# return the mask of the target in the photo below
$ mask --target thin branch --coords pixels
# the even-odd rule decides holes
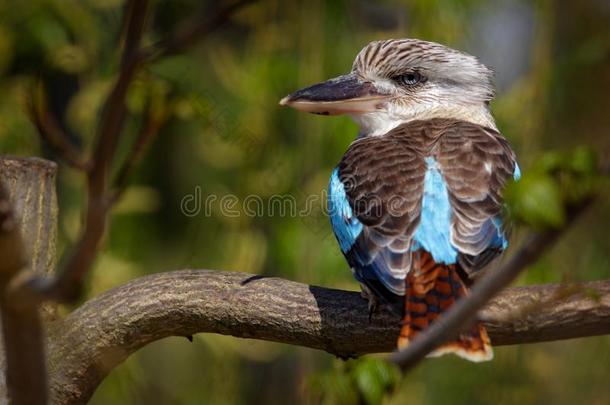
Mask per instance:
[[[104,377],[131,354],[146,344],[170,336],[190,336],[197,333],[213,333],[285,343],[323,350],[343,358],[369,353],[393,351],[400,327],[400,317],[382,309],[369,322],[367,304],[358,293],[312,286],[279,278],[269,278],[243,273],[202,270],[185,270],[152,275],[137,279],[107,292],[83,305],[65,318],[50,326],[48,347],[52,398],[54,404],[84,404]],[[521,319],[513,319],[507,315],[517,308],[558,297],[557,291],[565,288],[561,283],[505,289],[486,305],[487,319],[485,325],[495,346],[547,341],[605,334],[610,334],[610,280],[578,284],[581,293],[570,295]]]
[[[91,267],[96,256],[98,247],[105,231],[108,211],[109,207],[107,178],[110,164],[112,163],[126,116],[125,98],[129,87],[140,65],[135,56],[139,47],[148,8],[148,0],[131,0],[126,6],[127,13],[124,31],[126,35],[121,62],[121,69],[117,80],[103,106],[96,144],[91,163],[91,168],[88,173],[87,211],[84,231],[73,252],[62,271],[50,284],[45,287],[47,296],[57,301],[72,301],[80,296],[83,279]]]
[[[90,187],[95,190],[95,194],[102,195],[105,190],[108,167],[113,158],[124,122],[126,114],[125,98],[128,89],[140,65],[135,56],[140,43],[148,7],[148,0],[133,0],[126,6],[129,14],[125,19],[127,33],[121,59],[121,67],[118,78],[103,106],[95,150],[93,156],[93,165],[89,175]]]
[[[473,287],[468,297],[457,302],[447,313],[440,317],[428,328],[420,334],[404,349],[391,355],[390,360],[406,371],[413,367],[429,353],[443,343],[457,336],[463,327],[471,322],[481,308],[503,289],[509,285],[522,271],[541,257],[566,228],[559,228],[533,233],[525,239],[520,249],[512,255],[508,261],[498,268],[482,277]],[[591,204],[590,199],[570,211],[568,225]]]
[[[56,119],[46,106],[43,97],[42,91],[39,85],[39,89],[35,90],[31,100],[28,104],[28,113],[32,121],[36,127],[41,138],[43,138],[58,158],[70,166],[78,170],[85,171],[89,170],[89,164],[83,156],[81,151],[72,143],[67,135],[62,129]]]
[[[144,121],[127,157],[123,162],[123,166],[119,169],[114,186],[114,190],[110,199],[112,205],[119,200],[127,185],[128,181],[137,165],[165,122],[167,116],[164,111],[155,111],[152,101],[149,101],[144,115]]]
[[[175,54],[187,47],[195,43],[203,37],[222,25],[239,9],[254,2],[256,0],[239,0],[222,7],[215,7],[202,13],[181,25],[172,35],[142,50],[139,56],[139,60],[152,62],[164,57]]]
[[[193,43],[225,22],[233,12],[252,0],[241,0],[214,11],[202,18],[197,18],[186,24],[172,36],[143,51],[139,50],[144,28],[149,4],[148,0],[131,0],[126,6],[123,31],[125,39],[119,76],[103,107],[96,143],[88,173],[87,210],[84,232],[62,270],[56,278],[45,283],[39,283],[45,297],[57,301],[72,301],[79,297],[83,281],[97,254],[97,250],[105,231],[109,209],[119,196],[124,185],[120,186],[117,194],[112,194],[108,186],[108,171],[114,157],[127,112],[125,104],[125,98],[129,87],[138,70],[145,64],[167,55],[174,53]],[[139,154],[139,148],[144,146],[158,129],[153,126],[144,130],[134,153]],[[128,161],[125,168],[126,175],[132,170]]]
[[[128,65],[133,62],[139,52],[141,39],[143,37],[145,25],[148,14],[149,4],[148,0],[131,0],[126,4],[123,22],[124,46],[121,61],[121,70],[125,71],[128,69]]]

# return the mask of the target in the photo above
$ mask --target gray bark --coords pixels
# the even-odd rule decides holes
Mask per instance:
[[[279,342],[319,349],[343,357],[393,350],[399,329],[399,319],[387,311],[380,310],[369,324],[367,304],[358,293],[313,286],[277,278],[266,278],[243,273],[202,270],[185,270],[158,274],[136,279],[89,301],[62,320],[52,325],[49,334],[49,361],[51,394],[57,404],[81,404],[86,402],[107,373],[144,345],[167,336],[190,336],[196,333],[214,333]],[[598,281],[569,286],[543,285],[507,289],[489,303],[484,311],[485,323],[494,346],[549,341],[610,333],[610,281]]]
[[[55,267],[57,222],[57,203],[55,187],[56,164],[45,160],[34,158],[6,158],[0,158],[0,186],[7,195],[8,211],[16,223],[16,233],[1,241],[3,249],[0,260],[4,266],[2,286],[3,294],[6,284],[27,273],[44,274],[49,272]],[[28,403],[41,403],[45,401],[47,390],[44,363],[44,340],[41,319],[51,320],[54,313],[54,306],[49,304],[40,306],[36,303],[29,305],[22,305],[13,298],[3,295],[0,299],[0,309],[3,341],[0,350],[0,403],[8,402],[9,392],[6,380],[10,381],[13,402]],[[24,249],[16,249],[17,244]]]
[[[16,158],[0,157],[0,178],[7,189],[13,208],[20,223],[20,229],[26,249],[26,253],[30,260],[29,268],[39,274],[45,274],[55,269],[56,252],[57,218],[58,211],[55,184],[57,165],[51,161],[35,158]]]

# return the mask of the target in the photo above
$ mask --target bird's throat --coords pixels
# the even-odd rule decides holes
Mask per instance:
[[[380,136],[384,135],[397,126],[413,121],[427,120],[439,118],[452,119],[469,122],[489,128],[497,130],[496,124],[490,110],[487,105],[457,105],[453,106],[445,106],[434,108],[415,108],[405,111],[393,112],[383,111],[361,114],[355,114],[350,117],[360,126],[359,137]]]

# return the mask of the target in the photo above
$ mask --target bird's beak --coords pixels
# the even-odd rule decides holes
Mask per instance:
[[[280,101],[280,105],[289,106],[295,109],[316,114],[327,115],[354,114],[372,112],[382,109],[389,97],[377,91],[372,83],[360,80],[355,74],[351,73],[334,78],[297,91],[285,97]]]

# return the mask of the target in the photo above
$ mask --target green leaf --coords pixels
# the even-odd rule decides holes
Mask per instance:
[[[346,373],[339,372],[334,374],[329,380],[330,384],[327,388],[328,397],[326,402],[330,404],[353,405],[358,404],[358,394],[349,377]]]
[[[510,184],[506,190],[506,199],[513,215],[517,219],[537,228],[552,227],[559,227],[565,223],[565,211],[562,199],[562,195],[558,185],[551,176],[541,173],[529,173],[518,182]]]
[[[395,386],[399,383],[401,375],[400,371],[397,366],[385,360],[379,359],[372,359],[371,366],[372,367],[376,368],[378,374],[383,382],[384,386],[386,390],[393,390]]]
[[[372,405],[381,404],[386,393],[392,390],[399,380],[400,373],[393,365],[384,360],[372,358],[365,358],[358,361],[354,369],[353,374],[360,393],[363,398],[368,405]]]
[[[367,405],[373,405],[380,404],[383,398],[384,392],[383,382],[377,373],[368,364],[362,363],[355,371],[355,377],[358,388]]]
[[[569,165],[570,169],[579,174],[584,175],[592,175],[596,173],[598,165],[597,156],[593,150],[588,147],[582,146],[575,149],[571,154],[569,161]]]

